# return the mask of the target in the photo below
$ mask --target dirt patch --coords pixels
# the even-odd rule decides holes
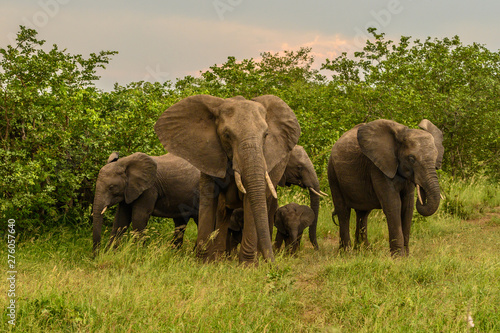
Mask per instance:
[[[492,209],[492,210],[485,213],[480,217],[478,218],[467,220],[467,222],[486,227],[500,227],[500,207],[496,207]]]

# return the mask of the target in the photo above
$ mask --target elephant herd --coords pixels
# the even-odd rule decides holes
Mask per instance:
[[[274,261],[274,253],[285,241],[285,248],[293,254],[298,250],[304,229],[309,228],[309,238],[315,250],[319,249],[316,233],[321,196],[327,196],[320,189],[320,184],[313,165],[303,147],[297,145],[300,134],[300,126],[292,109],[280,98],[268,94],[248,100],[240,96],[225,99],[207,95],[197,95],[185,98],[168,108],[157,120],[154,129],[160,141],[169,153],[159,157],[138,153],[121,158],[114,152],[100,171],[97,179],[93,210],[93,244],[95,253],[100,246],[103,215],[107,207],[118,204],[109,244],[113,243],[130,225],[139,232],[144,229],[150,216],[167,217],[174,219],[175,227],[173,244],[181,247],[187,222],[191,218],[198,224],[198,233],[195,247],[196,255],[205,261],[212,261],[239,250],[238,255],[241,263],[255,263],[259,252],[266,261]],[[440,168],[444,152],[442,132],[427,119],[418,124],[421,129],[411,129],[393,121],[381,119],[358,125],[343,135],[333,146],[328,165],[328,178],[336,214],[339,221],[341,248],[350,248],[349,222],[351,208],[356,212],[355,244],[367,243],[367,218],[371,210],[381,208],[387,217],[390,247],[392,255],[407,255],[411,220],[413,215],[415,187],[418,195],[417,211],[424,216],[432,215],[439,205],[440,193],[436,170]],[[282,186],[296,185],[309,189],[310,207],[293,203],[278,207],[276,188]],[[272,242],[273,227],[277,229],[274,246]]]

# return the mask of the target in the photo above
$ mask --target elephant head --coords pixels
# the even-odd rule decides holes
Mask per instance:
[[[254,223],[258,246],[266,259],[274,260],[269,229],[266,200],[268,193],[273,193],[274,189],[269,176],[274,167],[285,159],[297,142],[300,134],[300,127],[293,112],[284,101],[275,96],[267,95],[248,100],[240,96],[226,99],[205,95],[197,95],[183,99],[166,110],[160,117],[155,125],[155,131],[166,150],[185,159],[206,175],[218,178],[223,178],[230,175],[242,194],[246,196],[252,219],[250,225]],[[213,228],[213,225],[203,226],[202,217],[200,212],[199,236],[204,227]],[[203,200],[200,196],[200,206]]]
[[[316,216],[311,208],[305,205],[300,205],[296,203],[290,203],[279,208],[275,214],[275,226],[277,230],[275,249],[279,249],[283,240],[285,241],[285,245],[291,253],[295,253],[299,249],[301,237],[304,230],[312,225],[315,220]]]
[[[319,208],[320,196],[326,196],[326,194],[321,191],[319,181],[313,165],[308,155],[302,146],[296,145],[293,149],[288,163],[286,167],[285,172],[278,185],[283,186],[297,185],[303,188],[307,188],[309,190],[310,198],[310,206],[315,215],[315,219],[309,229],[309,237],[312,244],[317,251],[319,249],[316,235],[317,223]]]
[[[444,150],[442,143],[443,136],[441,131],[429,121],[424,119],[419,125],[422,129],[411,129],[392,120],[376,120],[359,127],[357,134],[358,142],[364,155],[368,157],[385,175],[391,179],[398,175],[413,182],[416,186],[419,199],[417,203],[417,211],[424,216],[432,215],[438,208],[440,201],[440,191],[436,169],[441,167]]]
[[[98,175],[94,200],[93,205],[93,247],[95,252],[100,244],[103,218],[104,211],[109,207],[124,201],[125,203],[129,204],[135,200],[147,189],[153,186],[156,176],[157,164],[152,158],[143,153],[135,153],[129,156],[119,159],[117,153],[112,153],[108,159],[108,163],[102,167]]]

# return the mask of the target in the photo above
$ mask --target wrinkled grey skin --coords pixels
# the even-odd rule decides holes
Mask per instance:
[[[281,248],[283,241],[285,242],[285,247],[291,254],[295,254],[299,249],[302,236],[304,229],[312,226],[316,218],[314,211],[309,207],[305,205],[300,205],[293,202],[279,208],[276,212],[274,222],[277,232],[274,246],[277,251]]]
[[[315,250],[319,250],[316,234],[317,221],[319,209],[320,197],[318,193],[322,193],[320,189],[319,181],[312,163],[307,154],[302,146],[296,145],[292,150],[289,160],[284,173],[278,184],[281,187],[296,185],[309,190],[310,198],[310,206],[315,215],[314,221],[309,228],[309,238]],[[233,212],[231,218],[229,232],[228,234],[229,238],[227,244],[228,252],[231,253],[239,243],[238,238],[241,243],[241,232],[243,224],[243,212],[240,208]],[[273,200],[272,206],[277,208],[270,212],[274,215],[278,206],[276,200]]]
[[[173,218],[176,229],[174,237],[174,245],[178,247],[182,246],[184,229],[189,219],[193,218],[197,223],[198,213],[199,191],[198,191],[200,172],[186,161],[171,154],[159,156],[149,156],[143,153],[136,153],[120,159],[116,153],[112,153],[109,158],[107,164],[101,168],[97,180],[93,208],[93,248],[96,252],[100,244],[104,208],[119,204],[115,217],[111,234],[110,244],[118,237],[132,224],[133,230],[142,231],[146,226],[150,216]]]
[[[317,193],[322,193],[320,189],[319,181],[313,165],[309,157],[303,147],[297,144],[292,151],[291,155],[283,176],[278,185],[284,187],[284,186],[297,185],[303,188],[307,188],[309,190],[310,202],[310,207],[313,211],[315,215],[315,218],[312,224],[309,228],[309,239],[315,250],[319,249],[317,241],[316,233],[320,201],[320,195]]]
[[[442,143],[443,137],[441,131],[429,121],[424,119],[419,125],[420,129],[412,129],[390,120],[378,120],[358,125],[344,134],[333,146],[328,165],[328,177],[336,213],[339,219],[340,237],[340,248],[347,248],[351,246],[349,230],[350,209],[356,210],[356,230],[355,239],[357,245],[361,243],[368,245],[367,234],[367,219],[371,210],[381,208],[386,216],[389,232],[390,251],[392,255],[409,255],[409,238],[414,205],[415,185],[420,185],[423,203],[417,202],[417,211],[424,216],[432,215],[438,208],[440,201],[440,190],[436,170],[441,167],[444,150]]]
[[[167,109],[160,117],[155,125],[155,131],[160,141],[168,151],[187,160],[201,171],[200,184],[200,204],[198,234],[196,249],[197,255],[205,261],[213,260],[225,254],[229,221],[233,209],[244,207],[244,223],[239,259],[243,263],[255,263],[259,251],[267,261],[274,261],[271,239],[272,221],[269,216],[271,199],[274,189],[283,174],[291,152],[298,140],[300,133],[300,127],[294,113],[285,102],[275,96],[267,95],[248,100],[240,96],[226,99],[205,95],[198,95],[185,98]],[[236,184],[241,175],[241,185]],[[266,172],[270,177],[266,181]]]

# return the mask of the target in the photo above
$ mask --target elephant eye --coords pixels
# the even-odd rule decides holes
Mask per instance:
[[[263,137],[264,139],[268,137],[269,133],[268,131],[265,131],[263,135]]]
[[[409,160],[411,164],[415,164],[416,160],[416,159],[414,155],[410,155],[408,156],[408,160]]]

